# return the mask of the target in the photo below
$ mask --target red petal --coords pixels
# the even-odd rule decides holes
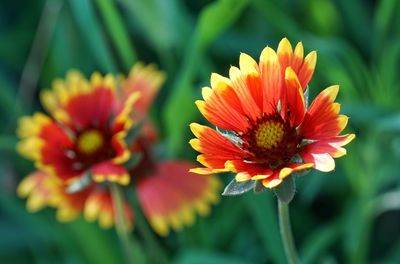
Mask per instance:
[[[194,212],[204,213],[208,213],[209,209],[209,204],[217,201],[217,197],[216,193],[219,189],[220,185],[214,176],[203,176],[187,172],[193,165],[187,162],[169,161],[158,163],[156,170],[151,174],[144,177],[138,182],[137,187],[138,196],[145,215],[148,219],[155,231],[161,235],[167,235],[169,231],[170,227],[177,230],[194,222]]]
[[[76,168],[74,159],[69,158],[66,154],[66,152],[71,151],[74,147],[74,143],[71,139],[59,125],[53,122],[52,122],[45,126],[44,126],[39,136],[39,137],[43,139],[43,145],[41,149],[41,159],[39,162],[39,166],[44,166],[47,171],[53,174],[62,179],[66,180],[78,176],[82,174],[84,168]]]
[[[114,92],[110,88],[106,87],[95,87],[90,93],[84,94],[79,94],[69,99],[69,100],[66,104],[65,108],[69,115],[71,119],[72,124],[75,129],[81,129],[91,127],[100,127],[104,128],[109,126],[109,119],[113,110],[115,108],[116,100]]]
[[[281,69],[277,55],[273,49],[266,47],[262,52],[260,56],[260,69],[262,81],[263,89],[263,113],[270,113],[276,111],[276,108],[281,97],[281,85],[282,87]]]
[[[122,185],[126,185],[129,183],[130,179],[129,173],[127,171],[124,167],[114,163],[110,161],[104,161],[93,166],[91,169],[93,180],[97,182],[103,182],[105,181],[116,182]]]

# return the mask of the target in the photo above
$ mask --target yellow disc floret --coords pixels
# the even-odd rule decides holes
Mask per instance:
[[[267,121],[261,124],[260,124],[255,133],[255,138],[257,146],[263,148],[267,149],[271,149],[278,146],[278,143],[282,140],[284,133],[283,123],[272,121]]]
[[[88,130],[82,133],[79,137],[77,143],[78,150],[82,153],[89,154],[91,154],[95,152],[101,148],[103,144],[103,139],[102,135],[98,130],[92,129],[93,130]]]

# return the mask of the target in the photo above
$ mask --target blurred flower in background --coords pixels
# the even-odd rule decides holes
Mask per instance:
[[[18,145],[18,153],[34,161],[38,170],[24,178],[18,188],[18,194],[23,197],[27,197],[27,209],[33,212],[48,206],[56,207],[58,221],[71,221],[83,213],[88,221],[98,220],[101,227],[109,229],[116,221],[117,215],[110,189],[110,182],[126,186],[132,181],[137,194],[144,213],[157,233],[161,235],[167,235],[171,227],[177,230],[194,222],[194,215],[196,211],[204,215],[208,212],[210,204],[217,201],[216,193],[220,187],[216,178],[206,178],[188,172],[192,165],[183,161],[158,161],[153,157],[152,148],[157,142],[157,131],[147,118],[148,110],[159,88],[166,77],[152,65],[135,64],[127,78],[108,75],[104,77],[95,72],[88,82],[78,71],[72,71],[67,74],[66,80],[55,80],[51,91],[42,91],[42,102],[51,116],[36,112],[32,117],[21,117],[17,133],[21,139]],[[132,227],[133,215],[132,208],[124,198],[123,211],[129,227]]]
[[[65,81],[55,80],[51,91],[45,90],[42,94],[42,103],[51,116],[36,112],[32,117],[21,117],[17,133],[21,139],[17,147],[20,154],[34,161],[39,172],[32,174],[22,181],[17,192],[22,196],[28,196],[28,210],[35,211],[47,205],[52,205],[58,208],[57,216],[60,221],[68,221],[74,219],[85,209],[88,220],[95,217],[98,211],[93,200],[102,207],[101,214],[98,213],[101,226],[108,227],[112,225],[115,217],[111,200],[101,183],[110,182],[126,185],[130,182],[129,173],[122,164],[129,160],[131,154],[125,140],[126,135],[135,122],[130,118],[134,103],[139,97],[139,93],[132,93],[127,100],[123,101],[118,96],[115,79],[111,74],[104,77],[97,73],[93,74],[89,82],[78,71],[70,71]],[[126,206],[126,217],[133,218],[130,209]]]

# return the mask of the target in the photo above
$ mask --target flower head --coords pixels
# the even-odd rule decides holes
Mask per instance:
[[[164,73],[160,72],[152,65],[146,66],[139,63],[133,67],[128,77],[115,78],[111,75],[102,76],[96,72],[88,82],[79,72],[73,71],[67,74],[67,79],[54,81],[53,89],[42,93],[42,102],[49,114],[37,113],[30,117],[21,118],[17,132],[21,139],[16,149],[23,155],[34,161],[38,170],[21,181],[17,191],[21,197],[27,197],[27,210],[34,212],[48,206],[57,208],[57,219],[63,222],[70,221],[83,214],[87,221],[98,221],[101,227],[109,229],[116,221],[117,214],[109,184],[133,185],[138,195],[139,202],[145,215],[156,232],[166,236],[171,228],[176,230],[194,222],[195,213],[206,214],[210,209],[210,204],[217,201],[216,193],[219,189],[219,182],[215,177],[207,178],[188,172],[193,165],[187,162],[169,161],[159,161],[155,159],[152,150],[158,139],[157,131],[148,118],[148,111],[158,90],[165,78]],[[129,228],[134,226],[134,213],[126,198],[123,197],[123,212]],[[129,162],[138,157],[142,157],[136,166],[129,168]],[[140,129],[136,136],[130,136],[134,130]]]
[[[239,63],[240,68],[231,67],[228,79],[215,73],[211,74],[211,88],[207,87],[202,89],[203,100],[196,101],[196,105],[207,120],[219,129],[216,130],[193,122],[190,127],[196,138],[190,141],[191,146],[201,153],[196,159],[206,168],[191,169],[194,173],[205,174],[224,172],[234,172],[236,181],[262,181],[263,186],[270,188],[278,186],[283,180],[294,172],[314,168],[321,171],[331,171],[336,166],[333,159],[347,154],[343,147],[354,138],[354,134],[338,136],[346,126],[348,117],[339,114],[340,106],[335,100],[340,87],[332,86],[321,92],[307,109],[306,89],[314,71],[317,53],[313,51],[304,57],[302,44],[298,43],[294,49],[285,37],[279,44],[277,52],[267,46],[262,52],[258,63],[247,54],[241,53]]]
[[[53,89],[44,91],[41,95],[42,103],[51,116],[36,112],[33,116],[20,118],[18,133],[21,139],[17,147],[20,154],[34,161],[37,168],[65,181],[73,181],[85,175],[90,171],[92,179],[97,182],[111,181],[124,185],[129,184],[129,174],[121,164],[128,160],[130,156],[130,152],[124,140],[127,132],[133,124],[130,113],[134,103],[139,97],[139,93],[132,93],[124,103],[117,95],[115,78],[110,75],[103,77],[97,73],[93,74],[89,82],[78,72],[72,70],[67,76],[66,80],[58,80],[53,83]]]

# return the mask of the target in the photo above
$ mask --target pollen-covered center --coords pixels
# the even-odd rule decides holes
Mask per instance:
[[[77,145],[78,149],[81,153],[87,154],[91,154],[94,153],[99,150],[103,146],[104,142],[102,134],[97,130],[95,129],[91,129],[93,130],[88,130],[82,133],[79,137],[77,141]]]
[[[281,141],[284,135],[284,128],[282,123],[271,120],[270,120],[260,124],[255,133],[255,140],[258,147],[268,149],[276,148]]]

